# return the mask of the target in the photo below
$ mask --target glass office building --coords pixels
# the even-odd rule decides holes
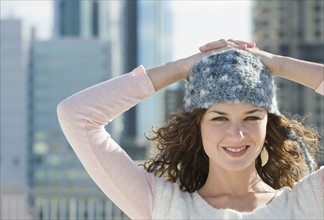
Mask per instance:
[[[171,1],[139,1],[137,6],[138,10],[138,32],[137,30],[138,38],[138,65],[141,64],[148,68],[164,64],[172,59],[172,20]],[[167,104],[165,101],[166,91],[172,89],[172,85],[170,87],[162,90],[149,99],[138,105],[136,110],[137,116],[136,137],[137,141],[145,143],[144,133],[152,128],[153,125],[162,125],[166,123],[167,111]]]
[[[0,20],[0,68],[1,78],[0,82],[1,108],[1,131],[0,176],[0,219],[30,219],[27,204],[28,182],[28,133],[28,127],[29,125],[28,116],[28,58],[29,40],[30,34],[21,20]]]
[[[60,101],[76,92],[103,81],[111,77],[110,65],[111,55],[110,44],[106,41],[95,39],[64,38],[47,41],[36,41],[32,42],[30,69],[30,83],[31,87],[30,94],[30,174],[31,198],[34,219],[102,219],[111,218],[114,213],[118,217],[124,216],[95,185],[86,172],[70,147],[61,130],[57,119],[56,108]]]

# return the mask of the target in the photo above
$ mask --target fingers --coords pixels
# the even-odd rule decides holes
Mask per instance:
[[[228,41],[233,43],[237,45],[245,45],[249,48],[253,48],[257,45],[253,42],[249,42],[247,41],[237,40],[229,39]]]
[[[204,45],[199,48],[201,52],[207,52],[207,51],[219,49],[227,46],[230,44],[234,44],[234,43],[227,41],[224,39],[219,39],[221,40],[211,42]]]
[[[255,43],[251,42],[244,41],[238,40],[229,39],[229,40],[222,39],[220,40],[211,42],[204,45],[199,48],[199,49],[201,52],[205,52],[218,49],[225,47],[232,47],[244,50],[248,48],[253,48],[256,46]]]

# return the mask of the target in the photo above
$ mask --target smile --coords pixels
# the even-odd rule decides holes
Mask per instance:
[[[248,146],[244,146],[240,148],[235,148],[225,147],[226,150],[233,152],[240,152],[246,149],[247,147]]]
[[[227,154],[233,157],[239,157],[245,154],[249,147],[248,145],[244,145],[246,146],[236,147],[223,147],[223,148]]]

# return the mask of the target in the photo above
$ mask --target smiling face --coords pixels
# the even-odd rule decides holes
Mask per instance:
[[[248,104],[214,104],[208,108],[201,121],[201,130],[203,146],[206,153],[209,158],[209,163],[210,169],[219,168],[232,171],[237,171],[255,167],[255,161],[262,149],[266,135],[266,128],[268,119],[267,112],[265,109]]]

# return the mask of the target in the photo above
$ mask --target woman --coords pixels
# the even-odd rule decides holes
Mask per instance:
[[[168,63],[162,66],[146,70],[141,66],[127,74],[91,87],[68,98],[60,103],[58,107],[59,120],[64,133],[72,147],[89,174],[104,193],[122,209],[131,219],[226,219],[323,218],[323,187],[324,169],[312,172],[317,169],[312,158],[317,149],[317,136],[313,131],[296,122],[287,119],[280,114],[276,104],[275,89],[268,71],[253,54],[260,57],[262,61],[274,75],[287,78],[314,89],[323,94],[323,65],[273,55],[254,48],[254,44],[242,41],[220,40],[208,44],[200,48],[202,52],[187,58]],[[143,169],[133,162],[117,143],[112,140],[104,128],[107,123],[120,114],[166,86],[188,78],[185,99],[185,110],[170,116],[170,122],[166,126],[154,131],[156,136],[151,139],[157,142],[160,153],[154,158],[146,162]],[[216,93],[211,92],[218,88],[215,84],[223,87]],[[220,96],[218,92],[227,91]]]

